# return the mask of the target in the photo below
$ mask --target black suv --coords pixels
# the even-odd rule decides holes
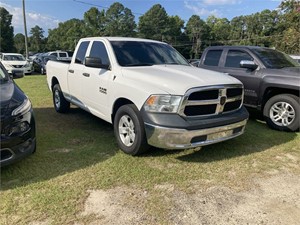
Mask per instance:
[[[1,127],[0,128],[1,132],[0,143],[0,167],[10,164],[24,157],[29,155],[35,151],[36,147],[36,137],[35,120],[30,100],[14,82],[5,69],[0,62],[0,110]],[[13,71],[12,73],[14,78],[22,77],[23,74],[19,75]]]
[[[274,49],[251,46],[216,46],[212,47],[208,47],[204,52],[197,66],[203,68],[226,73],[240,80],[244,85],[244,102],[245,106],[252,107],[262,111],[267,123],[271,128],[279,130],[292,131],[299,130],[300,104],[299,100],[300,86],[300,64],[285,54]]]

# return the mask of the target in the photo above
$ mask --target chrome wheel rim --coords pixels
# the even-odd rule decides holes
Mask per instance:
[[[277,103],[273,104],[270,110],[270,117],[273,123],[277,125],[278,126],[287,126],[293,123],[294,120],[296,115],[295,110],[292,106],[292,105],[286,102],[275,102]]]
[[[60,95],[58,90],[55,90],[54,96],[54,100],[56,108],[60,108]]]
[[[133,122],[130,116],[126,115],[124,115],[120,118],[118,126],[119,128],[119,135],[121,140],[124,145],[128,147],[132,146],[135,140],[135,127]]]

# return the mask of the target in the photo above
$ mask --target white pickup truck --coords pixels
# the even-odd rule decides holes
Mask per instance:
[[[64,113],[68,111],[71,103],[108,122],[113,124],[117,142],[121,150],[128,154],[135,155],[141,154],[151,146],[168,149],[181,149],[207,145],[237,137],[243,133],[248,117],[248,111],[242,106],[243,96],[243,87],[240,81],[220,73],[192,67],[174,48],[165,43],[151,40],[130,38],[95,37],[81,39],[76,48],[70,64],[57,61],[49,61],[47,65],[47,80],[49,87],[53,94],[54,107],[57,112]]]

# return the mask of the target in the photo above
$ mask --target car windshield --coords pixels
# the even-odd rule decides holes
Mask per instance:
[[[0,83],[4,83],[8,81],[9,79],[8,72],[7,74],[2,66],[0,66]]]
[[[25,61],[25,58],[21,55],[4,55],[3,58],[3,60],[8,61]]]
[[[127,41],[111,41],[112,46],[116,56],[119,65],[126,67],[133,66],[148,66],[164,64],[189,65],[186,59],[182,56],[173,48],[166,44],[160,43],[149,42]]]
[[[253,49],[253,52],[259,57],[266,67],[267,68],[274,69],[278,69],[286,67],[299,67],[300,65],[299,63],[298,63],[289,56],[288,55],[281,52],[277,51],[273,49],[267,49],[263,48],[261,49]]]

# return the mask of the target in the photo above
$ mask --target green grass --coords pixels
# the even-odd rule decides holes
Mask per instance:
[[[163,224],[167,208],[161,200],[159,191],[154,188],[157,184],[171,184],[185,191],[194,191],[189,187],[195,182],[203,186],[224,185],[240,189],[246,188],[250,179],[256,176],[264,177],[273,171],[288,171],[292,173],[300,174],[299,166],[295,165],[287,155],[288,154],[300,159],[300,133],[293,133],[279,132],[269,129],[266,124],[254,118],[249,120],[245,134],[233,140],[201,148],[178,151],[165,150],[153,148],[146,154],[139,157],[128,156],[119,151],[113,133],[113,129],[111,125],[75,107],[67,114],[59,114],[55,112],[52,103],[52,95],[47,86],[45,76],[35,75],[16,80],[16,82],[30,98],[33,103],[37,126],[37,153],[15,164],[1,169],[0,214],[0,224],[27,224],[33,221],[40,221],[49,220],[53,224],[70,224],[92,220],[92,218],[80,216],[84,202],[88,195],[88,190],[101,189],[107,189],[120,186],[127,186],[147,190],[152,196],[147,203],[147,214],[154,215],[158,218],[157,224]]]

